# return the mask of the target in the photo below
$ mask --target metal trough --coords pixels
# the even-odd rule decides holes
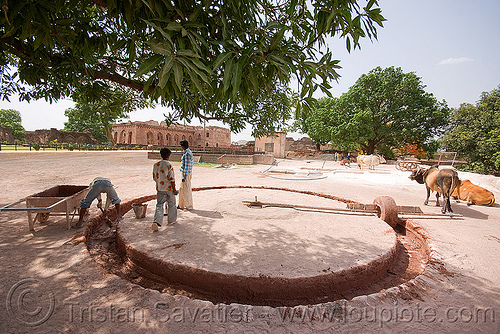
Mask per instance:
[[[57,185],[35,194],[26,197],[16,202],[7,205],[0,208],[0,211],[27,211],[30,232],[34,230],[34,224],[36,221],[43,222],[47,221],[50,215],[61,216],[65,215],[68,229],[71,229],[71,223],[80,206],[80,202],[86,195],[88,191],[88,186],[62,185]],[[26,201],[26,208],[14,208],[13,206]],[[71,212],[72,214],[70,219]]]

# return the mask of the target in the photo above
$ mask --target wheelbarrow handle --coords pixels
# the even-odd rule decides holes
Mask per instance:
[[[9,209],[9,207],[20,203],[26,201],[26,198],[23,198],[15,202],[4,206],[0,208],[0,212],[1,211],[13,210],[14,209]]]

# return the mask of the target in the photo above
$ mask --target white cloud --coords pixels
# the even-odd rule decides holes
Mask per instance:
[[[473,59],[465,57],[461,57],[459,58],[449,58],[438,63],[438,65],[449,65],[456,64],[473,61]]]

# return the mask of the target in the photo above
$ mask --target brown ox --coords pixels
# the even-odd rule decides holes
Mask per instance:
[[[409,178],[416,181],[421,184],[425,183],[427,192],[427,197],[423,204],[427,206],[431,191],[436,191],[436,206],[439,206],[439,196],[442,195],[444,200],[443,204],[442,213],[452,212],[450,201],[450,197],[454,190],[459,186],[460,182],[457,171],[450,169],[444,169],[440,170],[436,165],[427,169],[420,167],[413,171]]]
[[[469,180],[461,180],[460,186],[455,189],[451,196],[457,199],[462,200],[467,202],[467,205],[477,205],[490,206],[495,203],[495,199],[494,194],[486,189],[481,187],[474,184]]]
[[[351,167],[350,165],[350,161],[347,159],[343,159],[340,161],[340,165],[345,166],[350,168]]]

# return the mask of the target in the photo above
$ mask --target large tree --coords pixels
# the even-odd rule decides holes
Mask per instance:
[[[114,142],[112,135],[112,124],[117,120],[121,118],[126,118],[131,111],[141,108],[152,107],[152,105],[142,98],[134,91],[115,84],[111,87],[97,83],[85,86],[81,86],[72,94],[72,98],[76,103],[74,108],[70,108],[65,111],[68,120],[65,124],[65,130],[74,131],[80,131],[89,130],[92,134],[94,138],[100,142]]]
[[[439,103],[432,94],[426,92],[420,78],[413,72],[405,73],[399,68],[390,67],[385,69],[378,67],[368,73],[361,76],[354,85],[349,88],[348,92],[336,99],[332,99],[327,110],[322,110],[318,119],[318,111],[302,117],[302,122],[307,133],[314,131],[319,127],[326,137],[334,146],[344,149],[356,149],[368,154],[378,151],[382,152],[390,148],[398,148],[407,143],[416,144],[421,147],[444,131],[449,111],[445,101]],[[324,131],[326,126],[329,131]]]
[[[22,119],[19,111],[12,109],[0,109],[0,125],[4,127],[12,129],[12,134],[14,138],[20,141],[24,141],[25,137],[25,130],[21,123]]]
[[[99,81],[106,83],[113,82],[141,91],[148,97],[175,110],[172,119],[217,119],[228,123],[235,132],[242,129],[245,122],[254,121],[256,114],[247,106],[256,100],[271,101],[274,91],[282,91],[293,80],[299,83],[301,100],[297,109],[309,108],[314,92],[319,89],[327,93],[330,86],[329,82],[338,78],[338,60],[334,60],[326,42],[331,36],[344,38],[348,49],[359,47],[361,38],[376,38],[376,29],[384,20],[376,0],[311,1],[305,0],[171,0],[160,1],[140,0],[135,1],[115,0],[31,0],[4,2],[0,19],[0,63],[3,79],[0,93],[4,99],[17,92],[23,99],[43,98],[52,101],[71,95],[73,89],[84,83]],[[260,126],[274,128],[281,120],[269,109],[259,110]]]
[[[500,175],[500,86],[490,92],[483,92],[479,100],[476,105],[463,103],[458,109],[453,109],[450,118],[451,129],[447,132],[442,141],[443,146],[448,150],[458,152],[460,156],[466,159],[468,164],[465,168],[471,171],[490,174]]]

